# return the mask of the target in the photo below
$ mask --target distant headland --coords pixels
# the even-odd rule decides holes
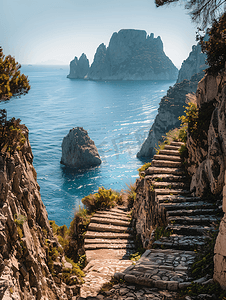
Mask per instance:
[[[70,72],[68,78],[96,80],[177,80],[178,70],[170,59],[166,55],[163,50],[163,44],[160,36],[154,39],[154,34],[147,35],[146,31],[142,30],[127,29],[123,29],[118,32],[114,32],[107,48],[103,43],[99,45],[95,54],[93,63],[89,67],[89,61],[84,53],[83,53],[79,59],[76,56],[70,63]]]

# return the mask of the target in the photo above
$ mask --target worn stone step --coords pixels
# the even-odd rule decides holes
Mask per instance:
[[[168,202],[164,202],[160,203],[160,206],[164,206],[165,209],[170,212],[173,211],[181,210],[202,209],[216,209],[216,206],[212,203],[207,202],[203,201],[191,202],[179,202],[181,203],[175,202],[177,203],[169,202],[168,200],[164,200]]]
[[[130,283],[159,288],[165,290],[165,289],[172,290],[176,290],[180,287],[180,283],[192,281],[189,274],[189,268],[194,261],[195,255],[194,251],[190,251],[167,249],[152,249],[150,250],[146,250],[140,259],[136,264],[129,267],[124,271],[120,273],[118,272],[114,274],[115,278],[124,280]]]
[[[180,235],[192,235],[196,236],[205,235],[209,232],[212,232],[217,231],[215,227],[210,225],[209,226],[205,225],[187,225],[173,224],[169,224],[166,229],[173,232],[171,233],[174,233]]]
[[[170,161],[181,162],[181,160],[180,156],[164,155],[157,154],[155,155],[154,155],[153,159],[156,160]]]
[[[156,189],[155,192],[156,196],[161,195],[182,195],[182,194],[186,195],[190,194],[190,191],[186,190],[178,189]]]
[[[178,141],[174,141],[170,143],[170,145],[175,146],[181,147],[181,145],[185,145],[185,143],[183,142]]]
[[[160,167],[175,168],[180,168],[181,166],[181,162],[172,161],[166,160],[152,160],[152,166],[155,167]]]
[[[103,211],[103,213],[98,213],[100,212],[95,213],[93,217],[98,218],[107,218],[119,220],[125,221],[129,221],[131,218],[131,217],[123,215],[115,214],[111,214],[113,213]]]
[[[184,171],[182,169],[178,168],[174,168],[160,167],[152,167],[154,166],[150,167],[145,171],[146,175],[150,175],[155,174],[153,175],[159,174],[163,174],[178,175],[178,176],[180,175],[184,175]]]
[[[209,215],[200,215],[198,216],[172,216],[168,217],[168,221],[172,223],[180,224],[189,225],[211,225],[212,223],[216,223],[222,218],[218,217]]]
[[[164,150],[171,150],[178,151],[179,150],[181,146],[165,145]]]
[[[119,207],[114,207],[108,210],[111,212],[113,212],[121,214],[128,215],[129,211],[128,208],[117,206]]]
[[[134,238],[133,235],[132,235],[128,233],[124,233],[108,232],[100,232],[90,231],[88,230],[85,235],[85,238],[90,239],[130,239],[132,240]]]
[[[95,213],[101,215],[105,215],[107,214],[113,216],[124,218],[130,218],[130,212],[126,213],[122,213],[109,210],[104,210],[102,211],[98,211]]]
[[[96,244],[85,244],[84,246],[85,250],[103,249],[132,249],[130,250],[135,249],[135,245],[133,244],[127,244],[129,243],[121,244],[123,243],[115,244],[116,243],[108,244],[98,244],[94,243]]]
[[[184,250],[193,250],[204,245],[208,238],[204,236],[181,235],[172,234],[174,235],[172,235],[168,237],[162,237],[158,240],[153,243],[152,246],[152,247],[166,249],[166,248]]]
[[[85,238],[84,243],[87,244],[126,244],[126,243],[130,244],[134,244],[135,243],[131,240],[127,239],[116,239],[118,238],[112,239],[97,238],[93,239],[95,238]]]
[[[154,174],[152,175],[148,175],[144,178],[149,179],[150,177],[150,180],[158,182],[183,182],[187,180],[187,177],[185,176],[181,176],[170,174]]]
[[[159,150],[159,154],[162,155],[169,155],[176,156],[180,156],[180,154],[178,150],[172,150],[162,149],[164,150]]]
[[[155,181],[151,183],[152,187],[156,189],[158,188],[159,189],[163,188],[166,189],[164,188],[171,189],[182,189],[189,188],[189,184],[182,182],[157,182]]]
[[[91,218],[91,222],[93,223],[104,224],[110,224],[118,226],[129,226],[130,224],[130,222],[129,221],[119,220],[112,218],[108,217],[110,218],[101,217],[103,218],[97,217],[95,217],[95,216]]]
[[[119,226],[104,224],[93,223],[91,222],[88,227],[88,230],[91,231],[99,231],[114,232],[129,233],[133,232],[133,229],[131,227],[123,226]]]
[[[88,250],[87,248],[86,252],[86,256],[87,262],[89,262],[93,260],[107,259],[112,258],[110,259],[115,259],[124,260],[129,259],[130,255],[134,253],[134,249],[100,249]]]
[[[194,197],[189,193],[188,193],[184,196],[179,194],[169,195],[158,195],[157,198],[159,203],[175,203],[192,202],[198,201],[202,198],[198,197]]]
[[[210,208],[208,209],[203,208],[199,209],[185,209],[177,210],[167,211],[166,215],[169,217],[174,216],[193,216],[208,215],[212,215],[216,216],[217,213],[219,213],[219,210]]]

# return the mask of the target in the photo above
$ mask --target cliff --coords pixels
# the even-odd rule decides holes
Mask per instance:
[[[206,56],[205,54],[201,52],[201,45],[199,44],[192,46],[192,50],[189,55],[187,59],[183,61],[182,65],[179,71],[177,82],[177,83],[181,82],[185,79],[190,80],[193,75],[201,72],[207,68],[207,66],[205,62],[206,58]],[[204,72],[203,75],[204,77]]]
[[[11,125],[3,131],[1,127],[0,176],[0,295],[2,300],[11,299],[72,299],[73,295],[78,294],[78,288],[76,284],[66,284],[62,278],[66,267],[72,268],[72,265],[67,263],[63,255],[63,250],[55,237],[49,224],[47,212],[40,195],[39,186],[36,180],[36,172],[32,164],[33,158],[30,144],[28,138],[28,129],[23,125],[19,125],[14,120]],[[67,269],[68,275],[70,279],[70,273]]]
[[[147,138],[143,144],[140,150],[137,154],[137,157],[149,157],[153,156],[155,152],[155,148],[158,146],[158,142],[162,141],[162,137],[171,129],[176,128],[180,126],[180,122],[178,117],[184,114],[184,107],[186,99],[186,95],[189,93],[195,93],[196,91],[199,80],[203,77],[203,72],[192,76],[191,80],[186,80],[186,79],[179,83],[177,83],[167,91],[167,95],[162,98],[159,106],[158,113],[150,130]]]
[[[147,35],[146,31],[142,30],[124,29],[117,32],[113,33],[107,48],[103,43],[97,48],[92,65],[88,68],[88,61],[84,54],[80,58],[78,62],[77,56],[70,64],[70,71],[69,78],[83,78],[93,80],[176,80],[178,71],[170,59],[165,54],[163,50],[163,44],[160,37],[154,38],[154,34]]]
[[[79,59],[76,56],[70,63],[70,72],[68,76],[66,77],[70,78],[79,79],[84,79],[88,72],[89,68],[89,61],[84,53],[83,53]]]
[[[204,69],[206,69],[205,60],[205,55],[201,51],[201,47],[199,44],[196,46],[194,45],[187,59],[183,63],[179,72],[178,76],[177,83],[167,91],[167,95],[162,98],[159,106],[158,113],[150,130],[147,138],[142,145],[140,150],[137,155],[137,157],[152,157],[155,152],[155,148],[162,139],[162,135],[163,136],[171,129],[178,127],[180,124],[178,117],[184,113],[183,105],[184,107],[186,99],[186,94],[191,93],[195,93],[197,88],[198,83],[204,75]]]

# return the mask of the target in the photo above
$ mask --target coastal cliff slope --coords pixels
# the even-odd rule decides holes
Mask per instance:
[[[62,271],[65,259],[60,251],[61,247],[56,239],[54,238],[52,230],[49,224],[47,212],[40,195],[39,186],[36,180],[36,172],[32,164],[33,158],[30,144],[28,138],[28,130],[23,124],[18,127],[10,127],[9,130],[11,135],[15,136],[15,132],[19,133],[19,141],[9,141],[7,136],[5,146],[1,140],[0,163],[0,295],[2,300],[15,299],[40,299],[44,300],[53,299],[71,299],[73,295],[73,290],[56,277],[58,273]],[[54,255],[56,256],[53,262]]]
[[[147,35],[146,31],[142,30],[127,29],[123,29],[118,32],[114,32],[107,48],[102,42],[97,49],[91,67],[87,69],[88,63],[86,56],[83,54],[78,61],[77,56],[70,64],[70,71],[69,78],[83,78],[93,80],[177,80],[178,70],[171,61],[165,54],[163,50],[163,44],[160,37],[154,38],[154,34]],[[84,67],[80,67],[81,64]]]
[[[183,105],[185,105],[186,97],[187,93],[195,93],[197,88],[198,83],[204,75],[204,70],[207,66],[205,64],[205,55],[201,53],[201,49],[200,45],[191,47],[193,48],[188,57],[183,63],[179,72],[177,83],[167,91],[167,95],[162,98],[159,106],[158,113],[150,130],[147,138],[142,145],[141,148],[137,154],[137,157],[152,157],[155,152],[155,148],[162,139],[162,137],[170,130],[179,126],[180,122],[178,119],[179,116],[183,115],[184,111]]]
[[[178,76],[177,83],[179,83],[183,81],[185,79],[190,80],[193,75],[201,72],[207,68],[207,66],[205,62],[206,60],[206,54],[202,53],[201,46],[199,43],[197,45],[193,45],[192,48],[192,50],[189,55],[187,59],[183,61],[182,65],[179,71]]]

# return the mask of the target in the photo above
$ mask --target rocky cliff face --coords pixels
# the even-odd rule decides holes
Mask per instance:
[[[198,196],[202,196],[205,192],[209,190],[220,198],[223,192],[223,212],[226,213],[226,192],[225,177],[226,163],[225,159],[226,155],[226,77],[226,68],[215,76],[207,75],[199,82],[196,94],[197,104],[199,111],[197,122],[197,130],[189,131],[187,141],[189,170],[192,180],[190,189]],[[226,279],[225,275],[226,263],[225,257],[226,257],[225,247],[226,233],[226,216],[225,214],[220,224],[219,232],[215,246],[214,267],[214,279],[218,281],[225,290],[226,288]]]
[[[3,147],[0,154],[0,298],[4,300],[13,299],[47,299],[72,299],[73,293],[78,293],[78,287],[70,287],[63,283],[58,273],[62,274],[64,258],[62,254],[58,251],[61,247],[56,239],[54,238],[52,230],[49,224],[47,213],[39,192],[39,186],[36,180],[36,173],[32,163],[33,157],[30,145],[28,139],[28,131],[25,126],[19,125],[20,136],[24,136],[22,145],[16,147],[13,154],[11,150]],[[55,261],[51,260],[54,251],[55,255]]]
[[[206,69],[205,60],[205,55],[201,53],[201,49],[200,45],[196,45],[198,46],[193,46],[188,58],[184,61],[179,72],[178,76],[177,83],[167,91],[167,95],[161,99],[160,105],[158,111],[158,113],[150,130],[147,138],[142,145],[140,150],[137,155],[137,157],[152,157],[155,152],[155,148],[162,139],[162,137],[170,130],[179,126],[180,124],[178,117],[183,115],[186,98],[186,94],[191,93],[195,93],[197,88],[198,83],[204,75],[203,69]]]
[[[84,53],[83,53],[79,59],[76,56],[70,63],[70,72],[68,76],[67,76],[68,78],[79,79],[84,79],[87,74],[89,70],[89,61]]]
[[[183,62],[178,75],[177,83],[181,82],[185,79],[190,80],[193,75],[201,72],[207,68],[207,66],[205,62],[206,58],[206,56],[205,54],[201,52],[201,48],[200,44],[196,44],[198,45],[193,45],[192,50],[189,55],[189,57],[185,60]],[[204,77],[204,72],[203,75]]]
[[[158,113],[146,139],[136,157],[152,157],[154,154],[159,141],[162,141],[162,137],[171,129],[176,128],[180,126],[180,122],[178,117],[184,114],[184,107],[186,99],[186,94],[194,92],[195,94],[199,80],[203,77],[203,72],[195,75],[189,80],[185,80],[179,83],[177,83],[167,91],[167,95],[162,98],[159,106]]]
[[[163,44],[160,37],[154,38],[154,34],[147,36],[146,31],[129,29],[127,30],[120,30],[117,34],[116,32],[112,35],[108,48],[103,43],[99,46],[96,52],[93,63],[90,68],[88,75],[88,79],[95,80],[172,80],[177,78],[178,71],[169,58],[165,54],[163,50]]]

